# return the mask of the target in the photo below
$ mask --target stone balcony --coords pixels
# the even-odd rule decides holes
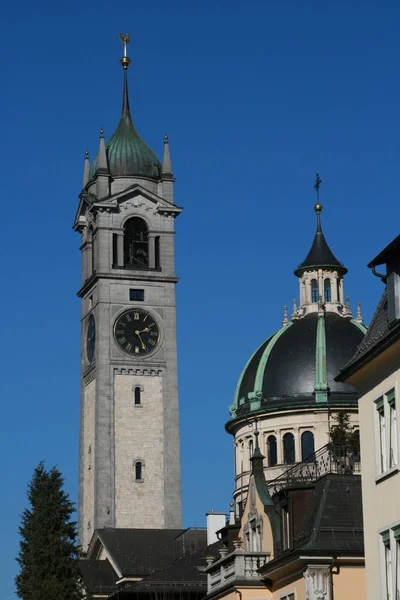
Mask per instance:
[[[207,557],[207,568],[206,566],[208,594],[218,589],[230,584],[241,583],[256,584],[264,580],[262,578],[257,571],[270,560],[270,553],[266,552],[248,552],[236,547],[234,551],[229,553],[222,548],[219,551],[220,557],[216,558],[211,556]]]

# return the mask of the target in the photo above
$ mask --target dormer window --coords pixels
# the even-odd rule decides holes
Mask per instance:
[[[312,279],[314,280],[311,280],[311,298],[313,303],[317,303],[319,299],[318,288],[318,283],[316,279]]]

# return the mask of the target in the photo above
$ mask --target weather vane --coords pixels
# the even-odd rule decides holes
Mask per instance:
[[[130,60],[127,55],[127,45],[130,41],[130,37],[129,34],[123,35],[125,34],[121,33],[120,32],[119,37],[123,44],[124,48],[124,54],[122,59],[121,57],[121,63],[124,69],[127,69],[131,61]]]

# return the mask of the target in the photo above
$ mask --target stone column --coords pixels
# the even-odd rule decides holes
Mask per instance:
[[[92,275],[93,271],[93,247],[91,242],[88,242],[86,246],[85,252],[86,258],[85,260],[86,264],[86,269],[85,271],[86,277],[90,277]]]
[[[117,235],[117,266],[120,267],[124,267],[124,235],[121,231]]]
[[[344,298],[343,283],[343,279],[342,277],[339,281],[339,302],[344,305]]]
[[[301,453],[301,447],[299,430],[298,426],[294,428],[295,448],[295,462],[301,462],[302,458]]]
[[[329,566],[323,565],[309,565],[304,574],[306,596],[307,600],[332,600],[331,587],[331,574]]]
[[[338,288],[337,281],[338,283],[338,278],[336,273],[334,273],[331,279],[331,294],[332,302],[338,302]]]
[[[318,272],[318,294],[322,299],[324,302],[324,282],[323,273],[322,269],[319,269]]]
[[[149,259],[149,268],[154,269],[155,267],[155,234],[151,233],[149,233],[148,238]]]
[[[283,464],[283,457],[282,444],[282,440],[281,431],[276,429],[275,434],[277,442],[277,465],[279,465]]]
[[[311,280],[309,276],[306,276],[304,280],[305,292],[305,298],[307,303],[311,303]]]
[[[305,289],[305,285],[304,280],[300,279],[299,278],[300,290],[300,306],[302,306],[305,304],[306,300]]]

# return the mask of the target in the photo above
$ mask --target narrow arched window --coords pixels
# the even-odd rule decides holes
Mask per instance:
[[[140,481],[143,479],[142,475],[143,475],[142,471],[143,469],[143,465],[141,461],[136,461],[135,466],[135,477],[136,481]]]
[[[318,283],[316,279],[312,279],[314,280],[311,280],[311,299],[313,303],[318,302],[319,298],[318,289]]]
[[[314,436],[311,431],[304,431],[301,436],[301,443],[302,461],[304,461],[311,458],[315,451]]]
[[[271,467],[275,466],[277,463],[277,443],[276,438],[274,435],[270,435],[267,439],[267,450],[268,462],[268,466]]]
[[[283,437],[283,446],[284,464],[293,464],[295,461],[295,445],[294,434],[287,432]]]
[[[148,230],[145,222],[142,218],[133,217],[126,222],[124,226],[124,265],[131,268],[148,267]]]
[[[331,302],[331,280],[329,279],[325,279],[324,284],[324,301],[327,302]]]
[[[253,440],[249,440],[248,448],[249,450],[249,469],[251,469],[251,463],[250,459],[252,458],[253,454]]]
[[[136,406],[141,404],[141,390],[139,386],[136,386],[134,389],[134,403]]]

